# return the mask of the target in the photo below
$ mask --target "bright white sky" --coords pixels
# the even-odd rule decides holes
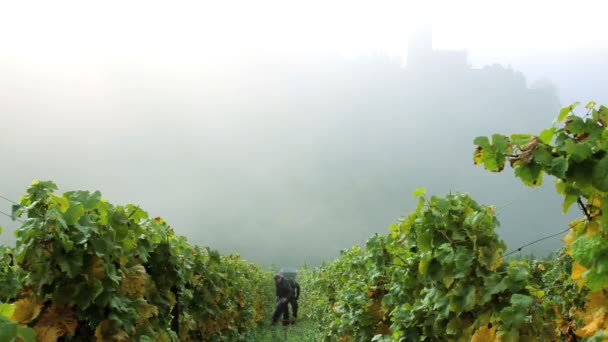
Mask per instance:
[[[599,46],[608,47],[607,1],[575,0],[512,0],[504,1],[482,0],[450,1],[342,1],[320,0],[292,1],[283,0],[207,1],[186,2],[174,1],[107,1],[28,1],[3,1],[0,5],[0,61],[4,59],[56,64],[139,61],[143,58],[151,63],[199,63],[203,61],[238,61],[256,56],[312,55],[335,53],[350,56],[373,52],[404,56],[409,32],[424,25],[432,23],[435,48],[468,49],[472,56],[514,56],[531,54],[543,50],[566,50]]]

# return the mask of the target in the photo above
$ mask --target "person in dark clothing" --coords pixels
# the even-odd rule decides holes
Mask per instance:
[[[292,315],[293,319],[291,320],[291,324],[295,324],[297,319],[298,307],[298,302],[300,294],[300,285],[294,280],[290,280],[291,285],[294,290],[294,297],[288,302],[291,304],[292,310]]]
[[[294,290],[290,282],[279,274],[275,274],[274,278],[278,303],[272,318],[272,325],[276,324],[280,315],[283,314],[283,320],[289,322],[289,311],[288,304],[295,296]]]

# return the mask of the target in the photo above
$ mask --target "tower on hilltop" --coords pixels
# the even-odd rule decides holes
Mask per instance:
[[[407,67],[410,68],[416,68],[425,64],[432,55],[433,54],[432,37],[432,32],[430,28],[424,28],[426,29],[412,33],[409,38],[408,44]]]
[[[410,35],[408,43],[407,68],[414,71],[426,71],[430,70],[441,71],[454,71],[470,69],[467,52],[464,50],[434,50],[432,32],[430,28],[417,31]]]

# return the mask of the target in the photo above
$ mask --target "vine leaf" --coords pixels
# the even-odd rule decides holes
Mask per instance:
[[[485,325],[477,329],[471,338],[471,342],[497,342],[501,341],[497,338],[496,334],[496,330],[493,326],[493,328],[489,328],[487,327],[489,326]]]
[[[600,330],[603,326],[608,314],[608,297],[605,289],[589,293],[585,309],[582,316],[585,326],[576,330],[576,334],[583,337],[587,337],[592,336]]]
[[[572,104],[561,109],[557,119],[557,122],[561,122],[562,121],[571,113],[574,108],[580,104],[580,102],[576,102]]]
[[[128,340],[128,335],[122,330],[115,328],[113,322],[109,320],[102,320],[95,330],[95,334],[96,342],[117,341],[124,341]]]
[[[574,261],[572,265],[571,279],[576,280],[577,280],[577,284],[579,288],[583,286],[585,282],[585,280],[583,276],[583,273],[587,271],[587,268],[578,263],[579,262]]]
[[[66,306],[60,307],[53,303],[42,315],[36,324],[33,328],[37,332],[39,342],[55,342],[61,337],[65,335],[73,336],[78,322],[76,315],[73,309]]]
[[[15,308],[13,313],[10,318],[11,320],[20,324],[25,324],[37,318],[42,310],[43,304],[38,301],[33,295],[28,295],[14,302]]]
[[[599,190],[604,192],[608,192],[608,155],[606,155],[598,162],[593,166],[591,177],[593,186]]]
[[[130,267],[123,276],[120,285],[120,292],[130,296],[138,297],[142,297],[144,295],[145,287],[146,282],[148,278],[146,271],[143,265],[141,264]]]
[[[415,198],[417,198],[425,194],[426,192],[426,188],[418,188],[413,191],[412,196]]]

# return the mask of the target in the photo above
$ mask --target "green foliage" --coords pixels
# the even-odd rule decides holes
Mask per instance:
[[[309,284],[315,287],[309,300],[311,305],[317,305],[312,314],[320,323],[320,338],[327,341],[395,341],[472,340],[476,341],[563,340],[576,340],[582,337],[590,341],[604,341],[608,335],[608,219],[604,214],[608,208],[608,108],[589,102],[585,116],[574,115],[576,104],[563,108],[554,124],[536,136],[529,134],[495,135],[475,138],[474,162],[493,172],[503,171],[507,160],[517,176],[527,186],[541,186],[544,174],[556,177],[556,189],[564,198],[562,209],[565,213],[576,202],[585,218],[571,223],[572,230],[564,239],[566,248],[557,252],[555,258],[540,260],[525,259],[503,262],[502,257],[505,247],[495,234],[494,229],[498,224],[492,207],[480,206],[467,196],[459,194],[443,197],[420,197],[416,210],[391,228],[388,236],[375,235],[367,243],[364,251],[356,247],[343,253],[340,258],[309,273]],[[416,189],[414,197],[424,196],[424,189]]]
[[[504,340],[517,340],[533,337],[544,340],[557,337],[556,332],[542,323],[542,295],[537,288],[529,286],[531,280],[530,265],[522,260],[504,264],[501,256],[506,247],[493,230],[499,225],[493,207],[479,205],[467,195],[458,193],[442,197],[420,197],[418,207],[404,219],[391,227],[389,235],[376,235],[367,241],[365,251],[356,247],[343,253],[340,258],[311,272],[308,281],[313,288],[309,303],[317,307],[312,316],[319,320],[320,338],[327,341],[418,341],[470,340],[489,325],[493,327],[492,333]]]
[[[21,269],[17,266],[13,266],[13,257],[12,252],[8,247],[0,245],[0,341],[9,341],[7,342],[17,341],[18,338],[25,342],[34,342],[36,334],[31,328],[21,326],[17,323],[9,319],[13,314],[15,310],[15,305],[6,303],[15,298],[16,294],[21,288]],[[2,232],[2,227],[0,227],[0,235]]]
[[[12,250],[5,246],[0,246],[0,303],[4,302],[8,302],[14,299],[22,286],[20,280],[23,275],[23,271],[19,266],[13,265],[13,254]]]
[[[573,112],[578,102],[563,108],[552,126],[526,142],[521,139],[522,134],[514,134],[501,146],[488,146],[486,137],[478,137],[473,141],[477,146],[474,155],[474,162],[481,165],[489,171],[501,171],[505,163],[503,156],[508,155],[510,164],[515,174],[524,184],[532,186],[541,185],[543,173],[556,177],[556,191],[563,196],[563,211],[567,212],[574,202],[578,204],[585,218],[571,224],[571,230],[564,240],[567,248],[566,253],[572,255],[571,278],[588,291],[586,307],[576,315],[579,328],[575,331],[577,335],[593,339],[602,336],[608,337],[608,216],[604,215],[608,208],[608,107],[598,106],[594,101],[587,103],[585,115],[578,115]],[[561,311],[562,316],[571,322],[573,314]],[[572,295],[561,293],[562,297],[573,299]],[[570,323],[569,331],[578,324]],[[565,324],[559,323],[563,332]],[[559,302],[560,298],[553,298]]]
[[[18,294],[10,325],[31,326],[38,334],[38,341],[54,341],[60,337],[64,340],[85,340],[110,341],[114,340],[199,341],[248,340],[252,335],[258,323],[267,312],[271,289],[271,276],[258,266],[244,261],[237,255],[221,255],[216,251],[189,245],[185,238],[176,235],[163,219],[149,217],[145,211],[134,205],[116,206],[101,198],[100,192],[74,191],[58,196],[54,192],[57,188],[55,183],[34,181],[19,204],[13,207],[13,217],[27,217],[16,233],[15,259],[21,273],[12,279],[22,280],[23,288]],[[17,290],[20,284],[6,285],[2,281],[1,286]]]
[[[543,315],[545,319],[554,322],[556,328],[563,340],[576,340],[574,332],[577,326],[576,310],[585,306],[585,298],[589,292],[587,289],[580,289],[570,277],[573,261],[571,256],[567,254],[565,249],[563,248],[556,253],[554,258],[547,260],[527,260],[532,274],[530,284],[530,288],[535,288],[539,291],[538,295],[542,298],[542,304],[544,308]]]

